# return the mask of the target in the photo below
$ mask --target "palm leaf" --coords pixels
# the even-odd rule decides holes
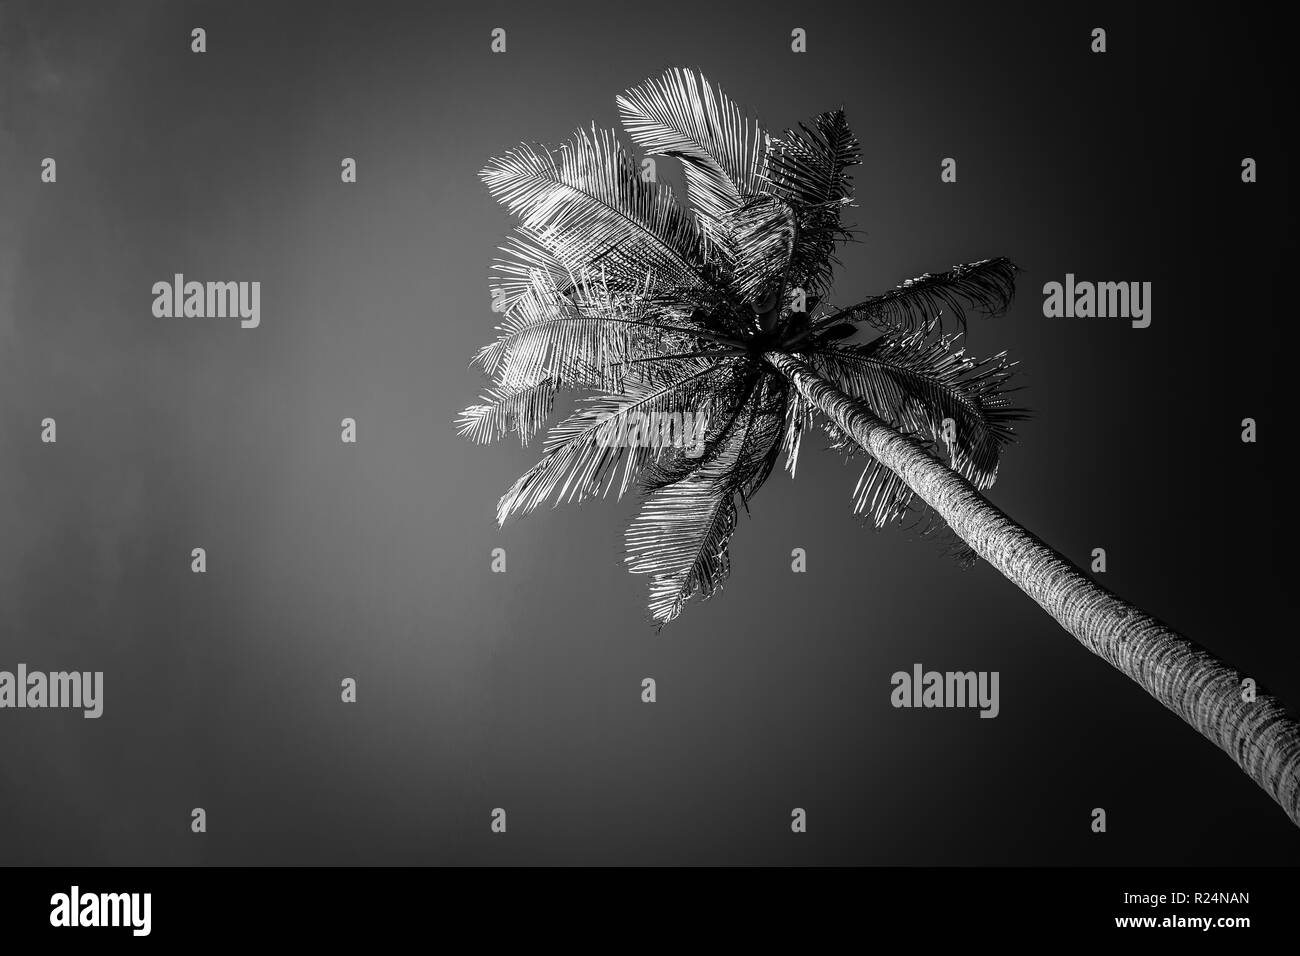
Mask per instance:
[[[853,234],[841,224],[842,209],[851,201],[853,190],[849,169],[860,163],[860,144],[852,132],[842,109],[819,114],[811,127],[803,124],[773,139],[769,152],[766,179],[772,194],[786,202],[795,212],[799,239],[790,264],[790,282],[810,292],[822,292],[829,286],[833,268],[838,262],[835,251],[837,244],[850,238]]]
[[[494,259],[489,284],[495,311],[505,313],[511,311],[523,298],[531,293],[541,284],[553,289],[560,295],[566,296],[574,290],[578,281],[568,264],[555,255],[554,251],[528,230],[519,227],[506,241],[499,251],[505,254]]]
[[[629,571],[652,575],[648,605],[652,619],[661,626],[678,617],[688,600],[698,592],[705,600],[720,589],[730,571],[728,542],[736,527],[738,514],[728,473],[739,451],[738,444],[715,463],[715,471],[700,473],[655,492],[646,499],[626,535]]]
[[[732,419],[721,452],[687,478],[650,493],[626,534],[627,564],[633,573],[651,574],[649,607],[653,620],[662,626],[678,616],[689,599],[698,594],[705,600],[720,590],[730,570],[728,542],[735,529],[738,515],[737,498],[747,503],[771,470],[772,448],[779,448],[782,420],[760,385],[748,404],[744,415]]]
[[[888,333],[867,344],[824,348],[813,354],[813,362],[820,372],[848,394],[863,401],[886,423],[947,455],[951,465],[981,489],[991,486],[996,478],[1002,447],[1014,440],[1014,423],[1025,419],[1027,413],[1011,404],[1009,381],[1014,365],[1003,352],[981,362],[955,347],[955,338],[943,338],[927,344],[923,330],[908,334]]]
[[[483,348],[472,361],[491,375],[499,386],[517,389],[550,377],[563,384],[615,388],[635,360],[672,350],[687,351],[700,345],[698,337],[710,331],[689,314],[678,314],[655,308],[642,296],[613,294],[603,275],[593,279],[584,273],[570,274],[571,282],[566,293],[555,287],[553,274],[535,270],[528,288],[516,296],[498,331],[498,338]]]
[[[950,271],[936,274],[927,273],[903,283],[895,289],[837,313],[821,321],[827,326],[840,322],[863,322],[880,329],[907,332],[945,330],[964,330],[968,311],[976,311],[996,315],[1003,313],[1011,304],[1017,267],[1006,258],[995,258],[953,267]]]
[[[638,476],[638,485],[641,491],[647,494],[684,480],[709,466],[725,452],[739,420],[753,413],[753,405],[757,389],[761,386],[762,377],[758,370],[739,368],[725,386],[731,396],[715,405],[722,410],[720,416],[705,421],[702,446],[694,456],[685,448],[674,448],[648,462]]]
[[[647,153],[672,157],[681,161],[686,180],[688,199],[705,235],[725,245],[724,216],[758,192],[764,167],[764,133],[722,92],[693,70],[672,69],[616,98],[623,125],[635,143]]]
[[[785,425],[782,438],[781,449],[784,453],[786,461],[785,466],[791,478],[795,477],[803,435],[812,427],[814,419],[814,407],[796,391],[791,391],[786,409]]]
[[[512,431],[517,433],[525,446],[551,415],[558,388],[556,380],[548,378],[535,384],[512,389],[506,388],[489,388],[486,395],[480,396],[480,404],[470,406],[461,413],[456,422],[457,433],[477,443],[483,444],[497,440]]]
[[[831,447],[844,452],[849,461],[864,455],[866,461],[852,493],[854,514],[871,520],[878,529],[890,524],[901,527],[910,538],[933,541],[961,566],[968,567],[976,561],[978,555],[943,520],[930,506],[913,494],[900,477],[866,453],[848,436],[828,421],[824,426],[831,438]]]
[[[647,461],[663,452],[663,448],[627,447],[617,443],[617,436],[633,414],[669,414],[686,410],[708,416],[710,409],[727,391],[714,387],[733,371],[731,362],[692,358],[678,363],[662,382],[625,383],[622,392],[593,397],[568,418],[555,425],[547,437],[542,460],[517,480],[498,503],[498,522],[503,525],[509,516],[526,514],[547,500],[576,503],[592,496],[603,495],[612,487],[619,463],[623,464],[618,496],[624,494]]]
[[[760,300],[780,286],[794,255],[799,234],[795,211],[785,202],[763,196],[748,200],[727,214],[725,221],[732,247],[732,286],[742,301],[751,302]]]
[[[610,280],[626,290],[643,287],[652,273],[677,286],[688,287],[702,283],[703,249],[695,225],[677,203],[669,187],[641,179],[613,131],[594,128],[577,131],[569,142],[555,150],[524,144],[495,159],[479,173],[492,195],[561,261],[584,270],[603,270]]]

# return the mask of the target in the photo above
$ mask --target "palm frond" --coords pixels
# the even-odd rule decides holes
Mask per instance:
[[[548,434],[542,460],[518,479],[500,500],[497,511],[500,525],[512,515],[524,515],[546,501],[575,502],[606,494],[614,484],[622,462],[618,496],[623,495],[648,461],[664,452],[662,448],[644,446],[628,447],[617,439],[633,414],[669,414],[686,410],[709,417],[713,407],[726,401],[728,377],[734,374],[734,361],[697,358],[681,361],[658,382],[625,382],[621,392],[596,396],[587,400],[574,414],[555,425]]]
[[[728,543],[736,528],[738,513],[727,473],[740,451],[736,445],[709,470],[653,492],[644,502],[625,538],[630,572],[652,574],[648,604],[652,619],[662,627],[678,616],[688,600],[698,592],[706,600],[719,590],[730,572]]]
[[[757,417],[750,435],[750,455],[738,470],[738,493],[747,511],[750,502],[772,473],[781,455],[786,422],[785,411],[793,387],[783,379],[764,377],[761,382],[756,405]]]
[[[860,145],[841,109],[823,113],[815,118],[811,127],[801,123],[797,130],[789,130],[771,141],[766,178],[772,195],[785,201],[795,212],[799,238],[790,266],[790,282],[811,293],[823,291],[829,287],[833,267],[839,263],[835,253],[837,244],[851,238],[852,233],[842,225],[842,210],[851,201],[853,190],[850,168],[861,163]]]
[[[702,440],[698,449],[674,448],[648,462],[639,474],[637,483],[640,490],[647,494],[684,480],[715,462],[726,450],[737,424],[742,418],[753,414],[756,394],[762,383],[760,370],[737,363],[734,377],[727,386],[732,396],[725,404],[719,403],[720,414],[710,420],[704,419]]]
[[[554,289],[558,295],[567,297],[575,288],[578,282],[573,270],[531,232],[519,226],[498,250],[505,255],[494,258],[488,284],[496,312],[508,313],[526,296],[535,291],[539,285]]]
[[[952,466],[983,490],[995,481],[1002,448],[1014,439],[1014,423],[1026,419],[1025,411],[1014,406],[1008,396],[1014,389],[1008,384],[1014,367],[1003,352],[983,361],[975,359],[956,346],[956,337],[944,337],[927,344],[923,330],[906,334],[888,333],[865,345],[827,346],[812,353],[812,360],[819,371],[848,394],[865,402],[883,421],[946,454]]]
[[[853,492],[853,512],[870,518],[878,528],[901,519],[913,504],[913,494],[901,478],[874,458],[869,456]]]
[[[556,287],[553,273],[534,271],[527,288],[515,296],[493,342],[481,349],[472,362],[492,376],[499,387],[520,388],[551,377],[559,384],[616,388],[634,360],[676,348],[683,350],[696,347],[698,336],[711,334],[689,314],[666,313],[638,295],[613,294],[603,277],[569,273],[571,283],[564,293]]]
[[[789,396],[781,447],[786,457],[786,469],[792,478],[795,477],[803,435],[814,425],[814,407],[797,390],[792,390]]]
[[[795,211],[783,201],[763,196],[747,200],[724,217],[732,248],[732,286],[742,301],[753,302],[761,299],[781,283],[796,252],[799,235]]]
[[[769,149],[768,166],[765,177],[774,194],[801,207],[812,208],[830,205],[838,206],[851,197],[853,192],[850,168],[861,163],[860,143],[850,128],[843,109],[818,114],[811,127],[802,123],[772,139]]]
[[[827,346],[812,354],[814,363],[826,378],[869,406],[883,420],[919,442],[982,489],[995,482],[1002,449],[1014,439],[1014,423],[1025,419],[1028,413],[1011,405],[1009,381],[1014,365],[1003,353],[981,362],[955,347],[956,336],[927,342],[927,331],[923,329],[908,333],[890,332],[865,345]],[[869,517],[877,527],[899,523],[915,537],[936,540],[961,564],[969,565],[975,554],[896,474],[868,456],[853,492],[853,513]],[[867,454],[848,436],[827,422],[833,446],[852,459]]]
[[[831,447],[845,453],[847,461],[865,457],[865,464],[852,493],[854,514],[871,521],[879,529],[891,524],[902,529],[909,539],[928,541],[938,545],[940,550],[963,567],[969,567],[976,561],[977,555],[964,540],[960,538],[934,510],[910,490],[900,477],[874,459],[832,423],[826,422],[822,425],[831,437]]]
[[[1003,257],[955,266],[948,272],[923,275],[906,281],[895,289],[822,319],[823,326],[841,322],[863,322],[885,331],[922,332],[965,330],[967,312],[975,311],[994,316],[1005,312],[1013,299],[1015,275],[1019,268],[1008,259]]]
[[[649,607],[653,620],[662,626],[678,616],[687,602],[698,593],[705,600],[720,590],[730,570],[728,543],[738,521],[737,499],[747,503],[770,472],[773,448],[779,448],[782,419],[761,384],[752,396],[744,414],[731,421],[720,454],[685,479],[649,493],[626,535],[627,563],[631,572],[651,574]]]
[[[469,406],[460,415],[455,423],[458,434],[480,444],[490,443],[513,431],[519,435],[522,444],[526,445],[535,433],[542,428],[551,414],[559,387],[556,379],[546,378],[536,384],[514,388],[489,388],[478,404]]]
[[[524,144],[495,159],[479,173],[491,193],[560,260],[587,270],[603,269],[610,280],[632,288],[645,284],[648,272],[683,288],[701,284],[704,253],[699,232],[668,186],[642,180],[613,131],[593,128],[589,131],[579,129],[569,141],[555,150]]]
[[[723,218],[757,192],[764,166],[764,133],[730,98],[695,71],[673,68],[616,98],[624,127],[639,148],[650,154],[670,156],[682,162],[687,186],[688,199],[705,235],[725,245]]]

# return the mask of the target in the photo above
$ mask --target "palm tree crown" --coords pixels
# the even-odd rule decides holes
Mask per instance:
[[[485,167],[482,179],[520,222],[497,264],[492,295],[504,317],[497,338],[474,359],[494,380],[486,395],[457,420],[460,432],[482,442],[514,430],[525,443],[545,424],[561,391],[585,393],[576,410],[549,430],[542,458],[498,502],[499,521],[549,502],[573,501],[637,486],[645,496],[626,538],[630,569],[651,575],[649,609],[660,626],[676,617],[690,598],[715,594],[729,572],[728,544],[739,516],[782,458],[793,475],[803,434],[818,421],[836,448],[864,459],[853,508],[881,525],[916,511],[930,527],[948,530],[963,558],[981,557],[1046,610],[1067,631],[1225,752],[1300,825],[1300,722],[1271,693],[1242,694],[1253,679],[1103,587],[988,501],[981,492],[995,481],[1000,455],[1024,413],[1009,400],[1011,365],[1003,354],[977,361],[958,345],[968,311],[1001,312],[1010,304],[1016,269],[1007,259],[989,259],[913,279],[880,296],[837,311],[827,305],[837,245],[851,236],[840,219],[851,198],[850,169],[859,162],[859,146],[839,109],[775,137],[766,134],[719,91],[691,71],[673,70],[617,98],[625,132],[644,153],[680,161],[690,210],[682,208],[645,162],[639,170],[613,130],[582,130],[557,150],[521,145]],[[878,333],[868,341],[853,341],[864,329]],[[693,440],[681,442],[689,413]]]
[[[1000,451],[1022,413],[1007,399],[1010,364],[1002,354],[979,362],[957,345],[967,309],[1002,312],[1011,300],[1015,268],[1007,259],[986,260],[910,280],[889,292],[838,312],[827,305],[838,244],[852,237],[841,216],[852,200],[851,168],[859,163],[859,144],[840,109],[824,113],[808,124],[771,137],[699,74],[675,68],[618,98],[623,128],[644,154],[676,158],[684,174],[689,211],[678,203],[672,189],[638,167],[614,130],[581,130],[556,150],[522,144],[489,164],[480,174],[491,192],[520,222],[493,269],[494,308],[505,313],[497,338],[474,359],[494,380],[489,391],[457,420],[460,433],[487,442],[513,430],[526,442],[547,422],[559,392],[585,393],[574,412],[549,430],[542,459],[499,500],[499,522],[548,502],[573,501],[637,486],[646,496],[626,538],[630,570],[651,575],[649,610],[660,625],[675,618],[692,595],[712,596],[728,575],[728,544],[739,515],[782,458],[793,475],[802,439],[817,411],[764,356],[774,350],[799,356],[824,378],[870,406],[884,421],[923,443],[981,489],[995,481]],[[867,459],[853,495],[853,509],[882,525],[925,510],[903,482],[825,419],[832,447]],[[671,441],[624,440],[630,420],[686,413],[704,422],[702,449]],[[848,341],[864,326],[880,334],[866,343]]]

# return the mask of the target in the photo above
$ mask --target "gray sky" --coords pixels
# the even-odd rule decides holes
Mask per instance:
[[[835,298],[846,305],[930,269],[1005,254],[1025,268],[1015,309],[970,331],[974,353],[1012,352],[1034,413],[989,497],[1076,563],[1106,547],[1106,585],[1300,702],[1300,654],[1274,624],[1294,601],[1274,555],[1268,447],[1237,440],[1244,415],[1281,428],[1269,359],[1226,361],[1225,312],[1271,322],[1271,282],[1292,254],[1275,210],[1289,198],[1279,173],[1242,188],[1240,157],[1283,166],[1270,87],[1239,97],[1240,69],[1180,59],[1190,25],[1137,23],[1120,5],[1058,13],[907,6],[887,15],[856,4],[661,4],[639,17],[592,4],[570,17],[523,5],[132,3],[0,4],[0,668],[103,670],[105,714],[0,710],[0,862],[77,864],[392,863],[1248,864],[1294,862],[1299,838],[1278,809],[1217,750],[1075,642],[987,565],[963,572],[930,544],[860,527],[849,508],[857,473],[811,441],[796,482],[774,475],[732,541],[733,573],[724,593],[656,635],[645,619],[645,581],[620,564],[631,499],[542,512],[497,531],[494,503],[537,452],[508,442],[482,449],[454,436],[453,418],[484,386],[466,362],[492,331],[486,269],[511,224],[475,177],[485,160],[522,140],[560,141],[579,125],[617,123],[614,96],[670,65],[697,66],[775,131],[842,104],[864,145],[855,215],[864,241],[845,250]],[[1000,715],[891,708],[889,676],[918,662],[931,669],[1000,672]],[[261,324],[153,317],[151,285],[178,272],[195,279],[261,281]],[[1043,318],[1041,285],[1065,276],[1154,283],[1154,322]],[[1111,53],[1088,54],[1088,31],[1109,24]],[[788,53],[792,27],[808,30],[809,54]],[[489,30],[507,28],[508,53],[489,54]],[[341,157],[358,159],[359,182],[339,183]],[[940,159],[958,159],[958,184],[939,183]],[[493,807],[508,809],[508,835],[488,832]],[[791,808],[808,809],[808,833],[789,833]],[[207,29],[208,53],[189,53],[191,27]],[[341,418],[358,420],[358,444],[339,442]],[[507,574],[489,573],[491,548],[508,550]],[[189,832],[192,807],[207,809],[209,833]],[[808,574],[790,573],[791,548],[807,549]],[[358,703],[339,702],[341,678],[358,680]],[[42,418],[57,419],[58,444],[39,442]],[[191,548],[207,549],[208,573],[190,573]],[[44,156],[58,159],[57,184],[39,182]],[[1104,838],[1087,826],[1098,805],[1110,815]],[[659,683],[654,706],[639,701],[645,676]]]

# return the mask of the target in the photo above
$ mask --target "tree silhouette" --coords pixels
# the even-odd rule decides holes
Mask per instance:
[[[526,444],[546,423],[561,392],[580,395],[576,410],[549,429],[541,458],[498,502],[499,523],[542,505],[637,489],[645,496],[626,538],[629,569],[650,576],[649,612],[660,627],[680,614],[688,600],[715,595],[729,573],[729,545],[738,517],[781,460],[793,475],[803,436],[819,426],[835,448],[863,462],[852,505],[879,525],[902,521],[945,534],[961,560],[984,559],[1041,605],[1063,628],[1225,751],[1300,825],[1300,726],[1275,697],[1244,691],[1245,675],[1104,589],[982,496],[996,478],[1000,455],[1025,413],[1010,400],[1013,365],[1003,353],[981,361],[962,346],[967,313],[998,314],[1010,306],[1017,267],[1001,257],[924,275],[849,308],[832,309],[827,301],[838,245],[852,236],[841,217],[852,197],[851,168],[859,163],[859,144],[840,109],[774,137],[767,134],[720,91],[691,70],[673,69],[617,98],[623,127],[641,153],[680,161],[689,210],[624,148],[614,130],[581,130],[556,150],[522,144],[489,163],[481,175],[490,192],[520,221],[493,270],[494,308],[505,314],[497,335],[474,359],[493,381],[484,397],[460,414],[458,431],[481,443],[515,432]],[[688,437],[685,421],[704,424]]]

